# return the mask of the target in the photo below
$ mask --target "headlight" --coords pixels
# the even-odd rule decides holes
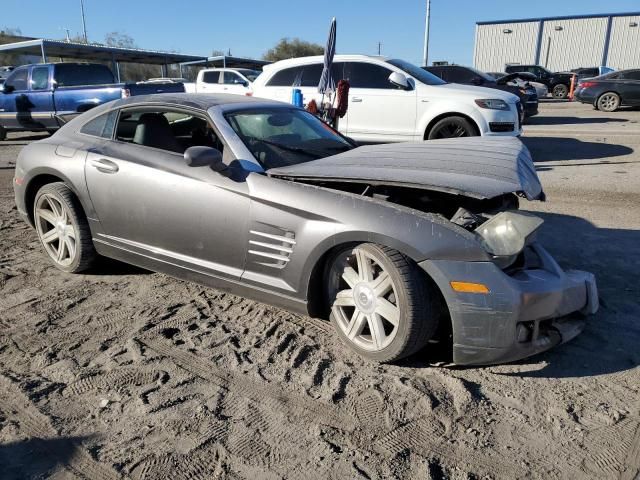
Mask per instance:
[[[509,106],[505,101],[498,99],[476,99],[475,102],[479,107],[487,109],[504,110],[509,110]]]
[[[525,246],[529,237],[538,229],[543,222],[542,219],[533,215],[514,211],[508,211],[499,213],[475,229],[475,233],[480,237],[482,245],[488,253],[498,257],[510,257],[518,254]]]

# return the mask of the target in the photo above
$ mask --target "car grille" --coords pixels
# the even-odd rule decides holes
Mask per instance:
[[[503,132],[510,132],[514,131],[514,123],[510,122],[490,122],[489,125],[491,132],[496,132],[494,133]],[[518,115],[518,126],[520,121],[520,120]]]

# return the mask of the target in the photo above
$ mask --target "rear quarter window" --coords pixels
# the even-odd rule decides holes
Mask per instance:
[[[202,80],[204,83],[208,83],[217,84],[219,81],[220,72],[218,71],[209,71],[203,73]]]
[[[80,132],[87,135],[109,139],[113,138],[113,132],[117,116],[117,112],[115,110],[101,115],[93,119],[86,123],[81,127]]]

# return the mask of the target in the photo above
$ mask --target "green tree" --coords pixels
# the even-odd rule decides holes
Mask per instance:
[[[272,48],[267,51],[263,56],[264,60],[276,62],[280,60],[305,56],[319,55],[323,54],[324,50],[323,46],[313,43],[301,40],[298,38],[288,39],[290,38],[283,38]]]
[[[5,28],[0,29],[0,44],[6,44],[24,40],[21,30],[18,28],[3,27]],[[26,62],[22,55],[15,53],[0,53],[0,65],[20,65]]]
[[[116,31],[113,31],[106,34],[104,42],[108,46],[114,47],[129,48],[139,48],[136,43],[134,39],[129,35],[125,33]]]

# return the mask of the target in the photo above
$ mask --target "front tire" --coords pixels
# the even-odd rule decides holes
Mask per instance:
[[[93,265],[97,256],[92,241],[90,229],[80,203],[74,194],[64,183],[58,182],[45,185],[36,193],[33,216],[37,234],[42,245],[49,258],[56,267],[66,272],[77,273],[88,269]]]
[[[325,279],[331,312],[331,321],[342,342],[365,358],[379,362],[391,362],[412,354],[424,347],[436,331],[438,324],[437,304],[424,275],[417,265],[406,256],[390,248],[368,243],[364,243],[338,252],[330,259]]]
[[[558,84],[553,87],[552,94],[553,98],[558,99],[565,99],[568,97],[569,89],[567,85],[562,84]]]
[[[606,92],[600,96],[597,100],[596,105],[596,109],[607,112],[613,112],[617,110],[620,106],[621,100],[619,95],[613,92]]]
[[[464,118],[459,116],[452,116],[441,119],[432,127],[427,136],[427,140],[449,138],[477,136],[478,134],[471,122]]]

